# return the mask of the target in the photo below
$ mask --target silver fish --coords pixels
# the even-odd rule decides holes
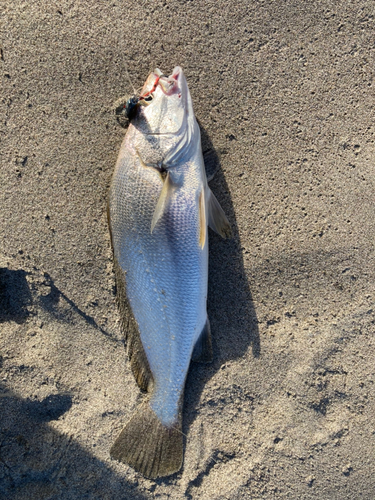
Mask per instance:
[[[208,363],[212,358],[210,327],[206,309],[208,273],[208,225],[224,237],[230,235],[230,226],[222,209],[208,186],[202,153],[199,127],[194,114],[190,93],[182,69],[177,66],[168,78],[158,69],[149,75],[139,97],[129,99],[131,121],[119,154],[109,194],[109,220],[114,256],[118,302],[127,341],[127,347],[133,373],[139,386],[150,394],[121,432],[111,449],[111,457],[130,465],[145,476],[151,478],[169,475],[181,469],[183,457],[182,410],[184,386],[191,359]]]

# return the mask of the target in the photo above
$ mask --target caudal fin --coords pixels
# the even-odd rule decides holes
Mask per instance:
[[[183,457],[183,437],[180,424],[170,428],[163,426],[146,401],[138,410],[131,419],[125,426],[113,445],[110,451],[111,457],[119,461],[129,465],[148,478],[154,479],[158,477],[167,476],[179,471],[182,465]]]

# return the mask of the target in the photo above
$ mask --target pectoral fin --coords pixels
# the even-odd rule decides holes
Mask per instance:
[[[208,199],[207,201],[208,225],[216,232],[224,238],[229,238],[232,234],[229,222],[224,212],[216,198],[212,192],[208,187],[206,193]]]
[[[152,233],[158,221],[162,216],[164,212],[167,205],[168,200],[173,192],[173,184],[169,172],[168,172],[164,180],[164,183],[154,212],[151,224],[151,233]]]
[[[203,249],[206,241],[207,233],[206,207],[205,204],[205,193],[203,188],[199,196],[199,225],[200,229],[199,234],[199,244],[202,249]]]

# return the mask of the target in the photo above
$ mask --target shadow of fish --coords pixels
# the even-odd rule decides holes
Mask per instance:
[[[114,256],[118,301],[133,373],[140,388],[151,394],[128,422],[111,448],[111,457],[130,465],[146,477],[153,478],[169,475],[180,470],[183,461],[182,406],[185,381],[191,360],[209,362],[212,358],[211,334],[207,316],[208,244],[207,225],[224,237],[230,236],[230,226],[222,209],[208,186],[202,153],[199,127],[195,118],[191,98],[185,77],[180,67],[176,67],[171,76],[165,77],[158,68],[148,78],[139,97],[133,96],[128,102],[126,111],[131,121],[120,151],[109,194],[109,220]]]

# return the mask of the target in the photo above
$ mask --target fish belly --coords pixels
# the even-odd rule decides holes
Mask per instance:
[[[109,204],[113,245],[115,257],[126,277],[127,296],[139,329],[142,342],[154,380],[154,387],[149,404],[163,425],[170,426],[177,420],[185,382],[193,348],[203,329],[207,318],[206,308],[208,263],[208,249],[207,240],[202,250],[199,243],[198,195],[182,187],[175,190],[164,213],[151,234],[151,221],[163,184],[160,174],[153,168],[145,167],[137,156],[126,153],[118,162],[112,183]]]

